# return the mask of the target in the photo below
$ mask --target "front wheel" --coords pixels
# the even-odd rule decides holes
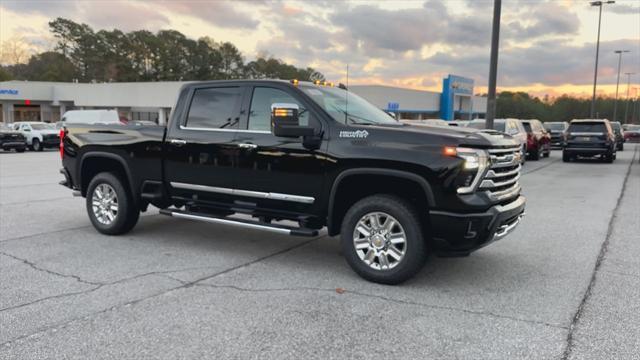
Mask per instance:
[[[39,140],[40,139],[34,138],[32,141],[31,149],[34,151],[42,151],[43,149],[41,144]]]
[[[125,187],[119,177],[111,173],[104,172],[96,175],[91,181],[88,187],[86,199],[86,206],[89,217],[94,227],[101,233],[109,235],[118,235],[123,234],[131,230],[137,222],[140,214],[139,210],[135,205],[129,192]]]
[[[348,263],[356,273],[369,281],[386,284],[396,284],[406,281],[420,271],[426,259],[426,248],[419,216],[411,204],[401,198],[390,195],[373,195],[356,202],[347,212],[343,220],[341,231],[341,242],[343,253]]]

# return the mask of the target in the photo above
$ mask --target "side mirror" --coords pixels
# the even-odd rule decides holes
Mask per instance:
[[[299,108],[297,104],[289,103],[275,103],[271,105],[271,130],[274,135],[280,137],[289,137],[314,136],[314,127],[302,126],[299,123]]]

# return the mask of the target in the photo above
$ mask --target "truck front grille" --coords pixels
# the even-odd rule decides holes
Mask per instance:
[[[520,163],[522,155],[520,146],[514,146],[514,147],[494,149],[489,149],[489,164],[488,168],[480,182],[479,191],[485,191],[490,198],[495,201],[503,200],[519,194],[520,190],[519,180],[521,167]]]

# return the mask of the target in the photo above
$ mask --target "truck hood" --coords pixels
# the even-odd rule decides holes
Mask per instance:
[[[424,137],[425,144],[426,142],[482,148],[509,146],[517,145],[519,143],[513,137],[507,134],[493,130],[480,130],[469,128],[416,125],[410,125],[404,124],[402,125],[388,125],[370,126],[382,130],[393,131],[394,137],[401,141],[402,134],[404,133],[409,137],[419,136]]]
[[[56,134],[56,136],[59,132],[59,130],[53,129],[47,129],[43,130],[34,130],[35,133],[38,133],[42,135]]]

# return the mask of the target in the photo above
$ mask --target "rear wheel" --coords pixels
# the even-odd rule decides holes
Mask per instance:
[[[604,155],[604,161],[607,163],[613,163],[613,162],[615,159],[615,154],[613,153],[608,153]]]
[[[411,204],[401,198],[390,195],[375,195],[364,198],[353,205],[347,212],[344,218],[341,229],[341,243],[344,256],[352,269],[362,277],[370,281],[386,284],[397,284],[407,280],[421,270],[426,258],[426,248],[419,216]]]
[[[135,225],[139,219],[140,211],[134,204],[131,195],[118,177],[111,173],[104,172],[97,175],[91,180],[87,191],[86,202],[86,206],[89,217],[93,225],[99,232],[109,235],[116,235],[123,234],[131,230]]]

